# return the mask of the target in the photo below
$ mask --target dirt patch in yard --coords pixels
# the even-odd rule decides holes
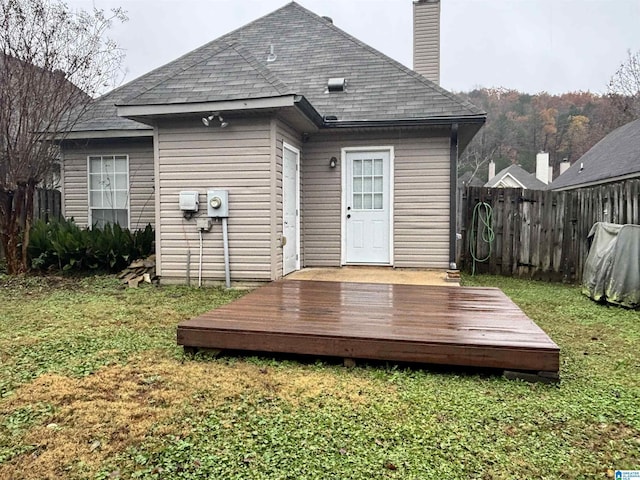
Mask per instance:
[[[248,394],[278,398],[295,406],[311,398],[330,396],[334,402],[366,403],[380,392],[380,386],[366,379],[315,370],[303,366],[292,368],[265,367],[244,362],[227,363],[223,361],[186,361],[182,363],[175,359],[165,358],[160,354],[138,358],[126,365],[108,366],[89,376],[78,378],[47,374],[22,387],[1,405],[0,412],[8,414],[27,405],[52,405],[52,414],[21,434],[21,445],[30,447],[28,452],[17,456],[0,467],[0,478],[42,479],[91,477],[106,459],[153,436],[186,434],[180,415],[186,410],[203,412]]]

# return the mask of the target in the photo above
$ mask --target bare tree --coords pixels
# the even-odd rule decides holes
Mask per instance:
[[[496,146],[492,146],[486,149],[480,148],[476,146],[470,146],[464,153],[460,160],[458,167],[458,171],[460,172],[462,168],[470,172],[469,181],[473,180],[475,178],[480,178],[480,171],[484,171],[491,160],[494,160],[498,149]],[[486,175],[484,175],[482,181],[485,182]]]
[[[92,98],[117,83],[123,56],[122,51],[106,35],[113,22],[127,20],[122,10],[116,9],[106,14],[103,10],[95,9],[91,12],[70,10],[61,0],[0,0],[0,238],[5,254],[8,272],[12,274],[24,272],[29,269],[27,252],[29,233],[33,218],[33,197],[36,187],[50,174],[58,155],[57,145],[83,116]]]
[[[609,96],[615,105],[626,118],[627,121],[640,117],[640,51],[633,53],[629,50],[627,53],[627,58],[620,66],[611,79],[608,88],[608,92]]]

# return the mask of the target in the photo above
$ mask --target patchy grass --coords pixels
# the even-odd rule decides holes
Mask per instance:
[[[606,478],[614,468],[632,469],[640,467],[640,313],[598,305],[585,298],[574,287],[491,277],[465,278],[466,284],[499,286],[562,347],[561,385],[527,384],[477,372],[370,365],[349,370],[333,364],[248,357],[186,357],[175,344],[175,325],[180,321],[234,299],[241,293],[179,287],[123,289],[111,278],[0,278],[0,478],[33,479],[180,479],[221,478],[248,479],[403,478]]]

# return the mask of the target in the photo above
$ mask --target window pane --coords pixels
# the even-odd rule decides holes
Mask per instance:
[[[107,219],[109,216],[109,210],[98,209],[94,209],[92,212],[92,225],[99,228],[103,228],[107,222],[109,223]]]
[[[374,162],[374,174],[377,175],[383,175],[383,163],[382,159],[375,159]]]
[[[353,179],[353,193],[361,193],[362,191],[362,178],[358,177]]]
[[[353,175],[356,176],[361,176],[362,174],[362,161],[360,160],[354,160],[353,163]]]
[[[381,194],[374,194],[374,209],[380,210],[383,209],[383,195]]]
[[[90,174],[89,177],[89,188],[92,190],[97,190],[101,188],[101,175],[99,174]]]
[[[91,213],[91,218],[92,226],[102,228],[103,224],[102,217],[102,212],[99,210],[92,210]]]
[[[372,195],[370,194],[364,194],[363,197],[363,209],[368,210],[372,209]]]
[[[369,193],[373,191],[372,189],[373,187],[372,179],[370,178],[364,178],[363,181],[363,186],[362,191],[365,193]]]
[[[121,190],[126,190],[128,187],[127,182],[128,184],[128,175],[126,174],[116,174],[115,177],[115,188]]]
[[[374,180],[374,192],[377,193],[382,193],[383,191],[383,181],[382,177],[375,177]]]
[[[372,175],[372,160],[370,159],[366,159],[368,160],[363,160],[363,175]]]
[[[101,191],[91,191],[90,194],[90,206],[93,207],[101,207],[103,206],[102,193]]]
[[[125,209],[119,209],[121,210],[117,210],[117,222],[121,227],[126,228],[128,227],[128,211]]]
[[[358,194],[354,194],[353,197],[353,208],[357,210],[363,209],[362,208],[362,195]]]
[[[103,198],[101,207],[105,208],[112,208],[113,206],[114,197],[113,192],[112,190],[104,190],[102,192],[103,194],[102,198]]]
[[[114,192],[114,203],[113,207],[121,209],[122,208],[126,208],[128,196],[127,191],[122,191],[118,190]]]
[[[120,173],[127,173],[128,169],[126,157],[118,157],[115,161],[115,172]]]
[[[100,157],[90,157],[90,161],[89,165],[90,173],[94,173],[99,174],[101,171],[101,166],[102,162]]]

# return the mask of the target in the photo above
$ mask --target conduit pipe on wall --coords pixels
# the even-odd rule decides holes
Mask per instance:
[[[186,276],[187,286],[191,286],[191,253],[190,249],[187,249],[186,262]]]
[[[223,240],[224,252],[225,274],[225,280],[226,288],[231,288],[230,273],[229,250],[228,234],[227,217],[223,217],[222,220]]]
[[[202,230],[199,230],[199,260],[198,281],[198,287],[200,288],[202,285],[202,277],[203,255],[203,234]]]

